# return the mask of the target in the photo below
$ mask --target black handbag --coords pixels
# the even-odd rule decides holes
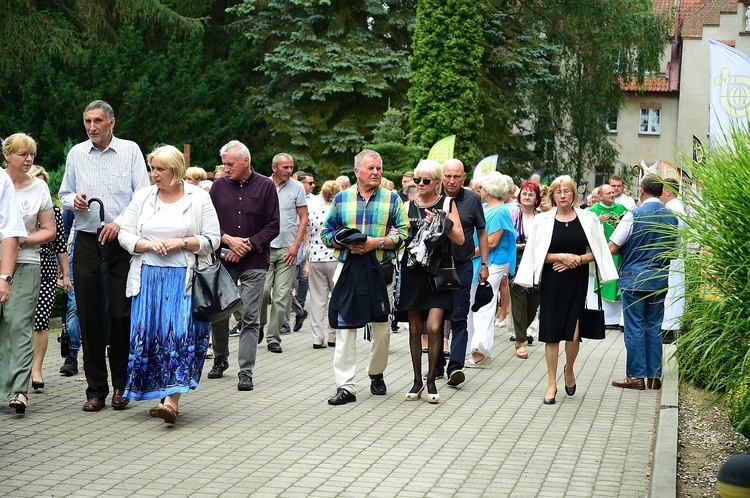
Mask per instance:
[[[584,309],[579,321],[579,336],[586,339],[599,340],[605,339],[605,317],[602,305],[601,289],[600,286],[595,291],[598,297],[598,309]],[[598,265],[594,261],[597,278],[600,281],[598,269]]]
[[[450,241],[443,242],[443,251],[439,267],[436,274],[429,275],[428,279],[430,287],[434,292],[452,291],[460,288],[461,284],[460,279],[455,268],[454,261],[450,252]],[[450,262],[443,267],[443,261]]]
[[[229,317],[235,311],[241,307],[241,298],[237,288],[237,284],[223,265],[216,258],[212,251],[212,264],[202,269],[198,269],[198,259],[196,254],[196,264],[194,270],[192,290],[192,313],[194,319],[204,322],[218,322]]]

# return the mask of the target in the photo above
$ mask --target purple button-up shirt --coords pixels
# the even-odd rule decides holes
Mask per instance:
[[[214,181],[210,191],[210,195],[219,219],[221,236],[225,234],[236,237],[249,238],[253,248],[237,263],[224,262],[227,268],[242,271],[254,269],[267,269],[270,261],[270,243],[279,233],[279,202],[274,183],[268,178],[254,171],[245,183],[230,180],[228,177],[222,177]],[[223,243],[220,247],[226,247]]]

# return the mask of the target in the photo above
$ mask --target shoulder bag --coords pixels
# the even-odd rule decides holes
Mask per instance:
[[[212,264],[202,269],[198,269],[198,258],[196,254],[196,264],[194,269],[192,291],[192,313],[195,320],[214,323],[229,317],[235,311],[241,307],[241,298],[237,288],[237,284],[223,265],[216,258],[212,251],[211,256]]]
[[[594,289],[598,297],[598,309],[588,309],[584,307],[583,312],[579,321],[579,336],[582,338],[597,340],[601,340],[605,338],[605,316],[602,307],[601,287]],[[594,261],[597,278],[600,281],[598,269],[595,259]]]

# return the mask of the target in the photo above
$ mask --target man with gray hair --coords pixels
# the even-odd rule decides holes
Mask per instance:
[[[239,372],[238,391],[253,391],[253,371],[255,364],[258,344],[262,339],[260,324],[260,316],[263,286],[270,260],[270,243],[279,234],[279,202],[272,181],[252,170],[250,153],[243,143],[233,140],[222,147],[219,153],[227,175],[216,179],[209,193],[217,213],[220,225],[222,262],[234,280],[239,280],[241,289],[242,315],[238,350]],[[229,318],[212,325],[213,345],[215,357],[213,367],[206,377],[211,379],[220,378],[228,368],[229,342]]]
[[[101,410],[109,393],[108,366],[110,371],[113,391],[111,405],[116,410],[124,409],[130,400],[123,397],[126,382],[130,342],[130,324],[131,300],[125,294],[130,255],[116,240],[119,233],[122,213],[130,202],[135,191],[150,184],[149,177],[143,154],[135,142],[116,138],[113,134],[115,123],[114,111],[107,102],[97,100],[88,104],[83,113],[83,123],[89,139],[74,146],[67,155],[65,172],[58,195],[64,209],[75,210],[76,237],[73,266],[77,306],[81,328],[87,386],[83,410],[93,412]],[[109,337],[102,333],[104,324],[102,279],[107,280],[110,298]],[[99,261],[99,246],[108,245],[109,271],[104,276]],[[94,198],[100,199],[103,206],[94,205],[90,210],[89,201]],[[104,213],[104,226],[100,228],[100,206]]]
[[[349,178],[345,175],[340,175],[342,176],[337,177],[335,181],[341,186],[342,190],[345,190],[351,187],[351,183]]]
[[[298,253],[307,230],[308,220],[308,212],[306,194],[303,185],[292,177],[294,162],[290,154],[278,153],[272,159],[272,174],[270,178],[275,187],[278,198],[280,223],[278,236],[271,242],[270,255],[270,263],[266,277],[263,292],[263,304],[261,310],[261,328],[267,324],[266,337],[268,350],[274,353],[282,353],[280,334],[292,286],[297,274]],[[271,306],[270,313],[268,309],[269,301]]]

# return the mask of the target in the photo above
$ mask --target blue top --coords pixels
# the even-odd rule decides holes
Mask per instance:
[[[499,205],[485,211],[485,216],[486,228],[488,237],[499,230],[504,230],[496,247],[489,252],[488,265],[499,265],[510,264],[509,274],[515,274],[516,258],[516,242],[517,235],[511,217],[511,212],[506,205]],[[475,257],[473,259],[474,275],[472,279],[477,280],[481,263],[481,257]],[[478,239],[476,233],[474,235],[474,242],[478,247]]]

